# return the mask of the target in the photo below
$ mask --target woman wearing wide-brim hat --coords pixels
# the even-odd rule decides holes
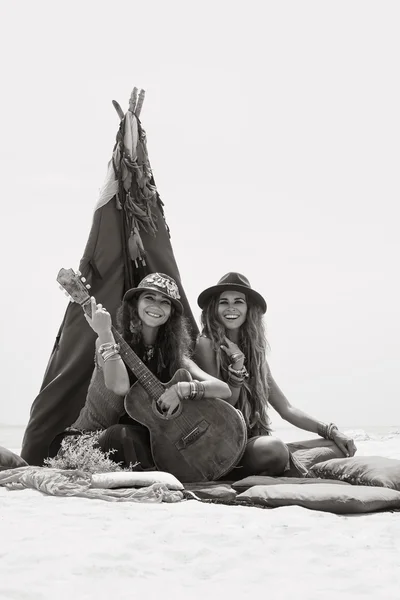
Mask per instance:
[[[117,313],[117,328],[125,341],[158,379],[164,382],[169,381],[178,369],[184,367],[189,371],[193,378],[192,382],[183,381],[168,387],[156,403],[168,419],[184,397],[220,398],[227,399],[231,394],[226,383],[205,373],[189,358],[191,339],[180,299],[179,289],[174,279],[165,273],[150,273],[136,287],[128,290]],[[86,320],[97,335],[95,357],[95,369],[89,387],[85,404],[73,425],[59,437],[53,449],[56,453],[64,437],[74,435],[78,441],[80,432],[99,432],[98,444],[104,452],[113,451],[109,458],[126,466],[139,462],[144,469],[153,467],[149,432],[146,427],[133,419],[125,412],[124,397],[137,379],[127,368],[120,354],[120,348],[112,332],[111,317],[104,306],[91,298],[91,317],[86,316]]]
[[[242,411],[247,424],[249,441],[241,463],[240,477],[263,472],[273,475],[278,475],[284,472],[288,464],[289,455],[287,447],[281,440],[272,436],[268,414],[268,405],[272,406],[284,420],[301,429],[315,433],[333,441],[345,456],[353,456],[356,450],[355,442],[339,431],[333,423],[325,424],[291,405],[272,377],[266,358],[267,342],[263,322],[263,317],[267,309],[267,304],[262,295],[252,288],[248,279],[242,274],[235,272],[229,272],[220,279],[217,284],[206,289],[198,296],[198,303],[201,309],[202,332],[197,341],[194,358],[197,364],[207,373],[224,381],[229,385],[232,394],[228,401]]]

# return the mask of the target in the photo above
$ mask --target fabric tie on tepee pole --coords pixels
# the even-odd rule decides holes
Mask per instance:
[[[197,335],[198,330],[181,283],[180,275],[171,244],[169,232],[164,216],[163,205],[157,190],[147,154],[146,136],[139,118],[144,99],[144,90],[133,89],[128,110],[125,115],[117,102],[113,103],[121,120],[112,157],[109,163],[106,179],[96,205],[92,225],[79,269],[91,287],[91,292],[107,309],[114,318],[126,290],[137,285],[147,273],[156,272],[166,273],[175,279],[180,289],[181,300],[192,327],[193,337]],[[56,435],[62,432],[76,420],[84,404],[93,368],[95,334],[84,320],[82,308],[71,302],[67,308],[44,377],[40,392],[32,404],[29,421],[24,436],[21,455],[30,465],[42,465],[44,460],[49,454],[49,448]]]

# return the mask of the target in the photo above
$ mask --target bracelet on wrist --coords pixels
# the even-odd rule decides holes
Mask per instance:
[[[243,385],[245,380],[244,377],[237,376],[231,373],[229,373],[227,381],[228,385],[234,388],[239,388]]]
[[[177,382],[177,392],[178,396],[181,401],[186,400],[200,400],[204,397],[205,391],[205,387],[203,383],[195,380],[192,380],[188,382]],[[182,383],[189,383],[189,392],[185,395],[182,391]]]
[[[330,423],[328,426],[327,435],[327,439],[332,440],[333,442],[335,433],[338,431],[338,427],[333,423]]]
[[[109,352],[110,351],[114,351],[118,353],[120,352],[120,344],[113,342],[107,342],[105,343],[104,343],[99,346],[98,353],[103,357],[105,353]]]
[[[246,368],[246,367],[243,366],[241,369],[237,370],[232,367],[232,365],[228,365],[228,371],[229,371],[231,375],[244,379],[247,379],[249,376],[249,374]]]
[[[109,362],[113,361],[122,360],[120,354],[116,352],[111,353],[113,354],[110,353],[104,356],[103,359],[104,362],[111,361]]]
[[[333,442],[335,432],[338,431],[338,427],[333,423],[327,424],[322,423],[318,425],[317,430],[318,435],[328,440],[332,440]]]

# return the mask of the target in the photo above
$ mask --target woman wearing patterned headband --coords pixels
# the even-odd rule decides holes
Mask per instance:
[[[272,406],[281,417],[298,428],[316,433],[335,442],[344,455],[353,456],[356,450],[355,442],[339,431],[333,423],[327,425],[308,415],[299,409],[291,405],[273,379],[266,360],[266,351],[267,345],[262,318],[267,308],[265,300],[259,293],[252,289],[247,278],[238,273],[231,272],[221,278],[218,284],[203,291],[198,298],[198,303],[203,312],[201,316],[203,331],[197,342],[194,359],[198,365],[208,373],[228,383],[232,393],[228,401],[242,411],[247,424],[249,441],[241,463],[240,477],[265,472],[271,475],[278,475],[284,472],[288,464],[289,454],[286,445],[280,440],[271,436],[270,423],[267,412],[268,403]]]
[[[195,383],[181,382],[168,388],[158,400],[158,406],[167,417],[177,408],[181,400],[187,396],[218,397],[227,400],[230,396],[230,390],[228,385],[202,371],[189,357],[190,337],[176,282],[170,276],[160,273],[154,273],[145,277],[136,288],[132,288],[125,293],[121,306],[117,313],[117,328],[124,339],[157,378],[164,382],[168,381],[178,369],[184,367],[191,373]],[[104,307],[91,298],[91,318],[86,315],[86,320],[98,336],[96,341],[95,368],[85,404],[78,418],[68,433],[75,436],[78,431],[102,431],[97,443],[103,451],[113,450],[110,459],[127,464],[139,462],[141,468],[151,468],[153,464],[149,433],[146,427],[130,418],[124,410],[124,397],[137,380],[122,360],[111,329],[111,317]]]

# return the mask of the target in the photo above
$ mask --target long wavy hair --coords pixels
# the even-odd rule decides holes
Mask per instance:
[[[249,373],[249,377],[242,387],[237,407],[241,410],[252,435],[263,435],[271,433],[270,421],[267,412],[268,406],[269,380],[269,370],[266,358],[266,354],[269,347],[266,336],[262,309],[246,297],[248,307],[246,319],[239,331],[239,347],[245,356],[245,365]],[[227,354],[220,347],[224,342],[226,331],[218,316],[218,308],[219,294],[212,297],[204,308],[201,315],[202,334],[211,340],[213,348],[216,354],[217,366],[221,377],[227,382],[229,373],[228,369],[229,361]]]
[[[187,319],[183,316],[178,314],[172,304],[171,307],[171,314],[168,320],[158,330],[155,346],[157,361],[157,375],[166,368],[171,378],[177,370],[184,365],[184,359],[190,355],[190,348],[191,344],[190,329]],[[117,329],[127,343],[134,349],[143,344],[142,331],[142,324],[138,312],[138,295],[122,303],[116,314]]]

